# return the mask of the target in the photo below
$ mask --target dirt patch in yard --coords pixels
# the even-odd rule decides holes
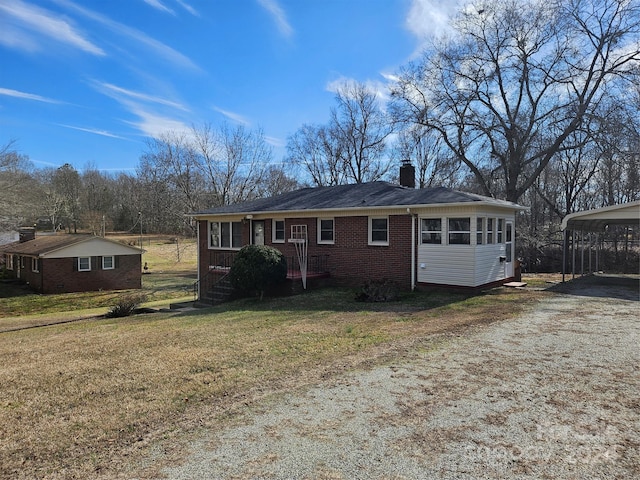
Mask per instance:
[[[638,290],[634,284],[614,285],[591,279],[564,285],[518,318],[429,337],[388,359],[387,364],[336,377],[309,387],[246,408],[235,426],[204,433],[191,447],[182,464],[162,471],[167,479],[201,478],[242,479],[252,478],[397,479],[474,479],[478,478],[529,479],[638,478],[640,474],[640,332]]]

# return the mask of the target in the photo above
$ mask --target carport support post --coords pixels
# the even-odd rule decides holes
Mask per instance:
[[[576,245],[575,247],[576,239],[576,232],[572,230],[571,250],[572,248],[572,280],[575,279],[576,261]]]
[[[566,265],[566,261],[567,245],[568,232],[565,228],[565,230],[563,230],[563,238],[562,259],[562,280],[563,284],[565,281]]]
[[[580,234],[581,246],[581,276],[584,276],[584,264],[585,244],[584,231],[581,230]]]

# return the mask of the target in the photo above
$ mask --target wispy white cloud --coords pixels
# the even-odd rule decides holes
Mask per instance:
[[[125,123],[132,125],[139,130],[146,136],[154,138],[159,138],[164,134],[169,132],[180,133],[187,135],[191,135],[191,130],[189,126],[180,120],[161,115],[151,111],[147,110],[141,106],[137,105],[131,105],[130,111],[139,118],[137,121],[126,121]]]
[[[29,51],[42,50],[46,47],[50,48],[50,40],[70,46],[94,55],[105,56],[106,54],[101,48],[93,43],[65,18],[59,16],[48,10],[24,2],[20,0],[14,0],[10,2],[0,1],[0,11],[12,19],[15,24],[11,29],[11,39],[6,33],[0,36],[0,40],[5,46],[21,47]],[[47,45],[43,45],[33,34],[47,38]]]
[[[277,0],[257,0],[260,5],[266,10],[267,10],[274,20],[279,30],[282,35],[288,38],[293,35],[294,31],[287,19],[286,13],[278,3]]]
[[[125,97],[131,99],[144,102],[157,104],[173,108],[184,111],[190,111],[187,107],[182,104],[165,98],[131,90],[106,82],[93,81],[92,84],[98,91],[115,99],[119,100]]]
[[[189,4],[182,0],[176,0],[179,5],[192,15],[197,17],[201,17],[198,11]]]
[[[221,114],[232,121],[240,124],[246,126],[250,126],[251,122],[243,116],[239,114],[213,106],[213,110]]]
[[[265,136],[264,138],[266,143],[272,146],[277,148],[281,148],[286,146],[286,141],[280,138],[269,136]]]
[[[181,67],[199,71],[201,69],[186,56],[161,42],[152,38],[140,31],[117,22],[103,15],[83,7],[69,0],[53,0],[54,2],[63,7],[73,11],[108,28],[117,33],[133,40],[139,44],[149,49],[165,61]]]
[[[390,98],[390,89],[389,87],[390,81],[385,82],[378,80],[367,80],[362,82],[352,78],[342,76],[327,83],[325,89],[330,92],[335,93],[341,91],[345,94],[345,87],[357,84],[362,84],[368,92],[374,94],[380,102],[387,102]],[[388,78],[383,74],[381,75],[385,78]],[[349,89],[346,89],[347,94]]]
[[[470,0],[451,0],[444,2],[440,0],[412,0],[411,5],[406,20],[406,28],[415,36],[418,41],[418,47],[417,51],[421,51],[426,44],[434,37],[446,33],[450,27],[450,21],[457,12],[466,5],[470,3]]]
[[[19,91],[11,89],[0,88],[0,95],[8,96],[21,99],[30,100],[48,103],[60,104],[64,102],[34,94]]]
[[[104,130],[90,128],[86,128],[75,126],[63,124],[57,124],[60,126],[67,128],[90,133],[102,136],[113,138],[126,140],[126,138],[116,135]]]
[[[168,7],[163,3],[159,0],[143,0],[144,2],[145,3],[154,8],[161,11],[171,14],[171,15],[175,15],[175,11]]]

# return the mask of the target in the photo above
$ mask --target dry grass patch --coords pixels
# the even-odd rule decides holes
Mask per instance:
[[[234,406],[247,404],[262,396],[305,385],[345,369],[390,358],[419,345],[435,333],[457,332],[469,326],[515,316],[541,293],[498,289],[480,296],[416,293],[397,303],[368,305],[355,302],[351,291],[328,289],[299,296],[260,302],[245,300],[195,313],[140,315],[123,319],[101,319],[0,334],[0,446],[0,478],[66,478],[131,477],[131,468],[138,469],[151,444],[175,447],[200,426],[212,426],[228,418]]]

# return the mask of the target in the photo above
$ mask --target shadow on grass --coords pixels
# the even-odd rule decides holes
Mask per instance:
[[[383,312],[406,313],[433,309],[445,306],[455,307],[455,305],[472,299],[484,300],[489,296],[498,295],[502,292],[498,289],[472,292],[468,291],[442,290],[419,291],[403,293],[397,301],[383,302],[362,302],[355,299],[357,290],[342,287],[326,287],[312,290],[296,295],[284,297],[273,297],[265,298],[261,301],[255,297],[238,299],[204,309],[183,313],[187,315],[199,315],[207,311],[214,313],[221,312],[266,311],[316,312],[323,311],[348,312]]]
[[[546,290],[557,293],[591,297],[612,298],[635,301],[640,301],[640,276],[636,275],[618,275],[593,274],[585,276],[567,280],[563,283],[559,283]]]

